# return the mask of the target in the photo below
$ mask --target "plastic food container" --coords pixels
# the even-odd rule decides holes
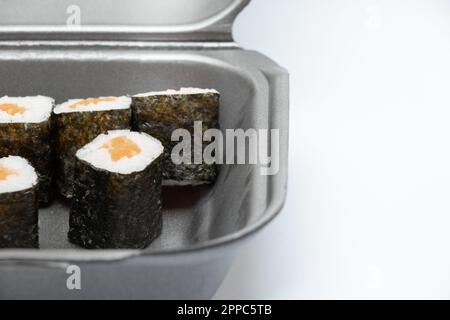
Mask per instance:
[[[184,0],[149,1],[145,0],[122,1],[106,0],[2,0],[0,14],[0,95],[20,96],[41,94],[54,97],[59,102],[75,97],[133,94],[153,90],[187,87],[215,88],[221,92],[220,125],[222,129],[279,129],[279,172],[274,175],[261,175],[263,165],[223,165],[217,183],[210,187],[164,188],[164,228],[162,236],[146,250],[82,250],[67,242],[68,206],[57,201],[40,212],[40,250],[0,250],[0,298],[49,298],[202,299],[212,297],[223,280],[239,248],[253,235],[273,219],[282,208],[286,194],[288,147],[288,73],[260,53],[241,49],[232,39],[231,28],[236,15],[248,4],[250,0],[190,0],[188,8]],[[75,274],[80,287],[69,285]]]

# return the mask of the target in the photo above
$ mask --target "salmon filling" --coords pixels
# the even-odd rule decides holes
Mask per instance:
[[[0,166],[0,181],[3,181],[7,180],[8,177],[12,175],[17,175],[17,172],[14,170],[10,169],[6,167]]]
[[[16,115],[17,114],[23,114],[26,110],[27,109],[16,104],[10,103],[3,103],[5,104],[0,104],[0,110],[5,112],[12,116]]]
[[[75,103],[71,105],[70,106],[71,109],[75,109],[79,107],[86,106],[90,105],[91,104],[97,105],[98,103],[105,102],[111,102],[115,101],[115,98],[113,97],[107,97],[105,98],[91,98],[82,100]]]
[[[132,158],[137,155],[141,153],[141,148],[135,143],[131,140],[124,136],[120,136],[112,139],[101,147],[107,149],[113,161],[118,161],[125,157]]]

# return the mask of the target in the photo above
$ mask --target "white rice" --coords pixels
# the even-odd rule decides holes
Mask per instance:
[[[49,97],[41,96],[17,97],[11,97],[5,96],[0,98],[0,105],[11,104],[16,105],[24,111],[14,114],[10,114],[0,108],[0,123],[40,123],[49,119],[53,108],[55,103],[54,99]]]
[[[29,189],[36,185],[38,181],[38,177],[34,168],[30,165],[28,161],[21,157],[15,156],[10,156],[8,157],[0,158],[0,167],[12,171],[13,173],[7,176],[5,180],[0,180],[0,193],[7,193],[20,191]]]
[[[146,168],[157,158],[162,154],[164,149],[160,141],[145,133],[132,132],[129,130],[114,130],[100,135],[90,143],[83,147],[76,154],[77,158],[87,162],[97,168],[121,174],[129,174],[142,171]],[[141,150],[141,152],[131,158],[125,157],[117,161],[113,160],[109,151],[103,146],[113,139],[122,136],[123,136],[133,141]]]
[[[54,110],[55,114],[67,113],[80,112],[90,112],[101,111],[118,110],[129,109],[131,105],[131,97],[122,96],[121,97],[105,97],[82,99],[72,99],[65,102],[56,106]],[[84,101],[96,99],[109,99],[111,98],[115,101],[102,101],[94,103],[94,102],[84,105],[80,105],[74,108],[74,105]]]
[[[206,94],[219,94],[218,90],[212,89],[188,88],[182,88],[179,90],[175,90],[171,89],[164,91],[158,91],[143,93],[135,95],[133,96],[136,97],[160,96],[181,95],[185,95]]]

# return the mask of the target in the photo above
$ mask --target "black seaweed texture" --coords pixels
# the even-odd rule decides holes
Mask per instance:
[[[11,155],[25,157],[35,169],[39,177],[38,194],[38,200],[45,204],[50,202],[53,198],[52,185],[53,169],[52,162],[53,158],[51,144],[51,121],[49,120],[39,123],[4,123],[0,124],[0,157],[6,157]]]
[[[0,248],[39,248],[38,223],[38,204],[36,190],[37,189],[33,188],[22,191],[0,194]]]
[[[88,249],[110,249],[114,248],[129,249],[141,249],[146,247],[162,233],[162,212],[161,203],[162,155],[143,171],[126,175],[114,173],[95,168],[86,162],[76,159],[74,186],[74,194],[70,216],[69,240],[73,243]]]
[[[191,134],[192,149],[190,154],[194,155],[194,121],[201,121],[203,126],[203,134],[207,129],[219,128],[219,105],[220,95],[215,93],[209,93],[205,94],[181,95],[168,95],[141,97],[133,97],[132,107],[133,111],[133,130],[147,133],[159,139],[163,144],[165,149],[164,154],[163,178],[166,180],[172,180],[185,183],[195,183],[199,182],[212,183],[216,180],[218,173],[218,166],[214,164],[210,165],[205,163],[199,164],[187,164],[175,165],[171,159],[171,152],[173,148],[178,142],[171,142],[171,136],[173,131],[180,128],[188,130]],[[208,142],[203,142],[203,150],[208,144]]]
[[[131,109],[125,109],[121,110],[116,110],[89,112],[79,112],[56,114],[53,115],[54,127],[54,139],[56,163],[56,182],[59,193],[64,196],[70,198],[72,197],[72,187],[76,152],[85,145],[89,143],[100,134],[105,133],[110,130],[127,129],[131,129]]]

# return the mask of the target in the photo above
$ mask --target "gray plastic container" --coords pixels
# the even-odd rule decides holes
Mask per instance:
[[[284,69],[259,53],[242,49],[232,40],[231,27],[236,16],[250,0],[194,0],[188,8],[185,0],[155,1],[140,0],[128,1],[102,0],[0,0],[0,95],[19,96],[41,94],[55,97],[59,101],[79,97],[128,94],[188,86],[218,89],[222,93],[220,126],[224,129],[280,129],[280,169],[277,175],[261,176],[261,165],[223,165],[218,181],[213,187],[164,188],[164,230],[162,236],[146,250],[108,250],[90,251],[77,248],[67,241],[68,207],[58,202],[40,212],[40,250],[0,250],[0,298],[79,299],[202,299],[211,298],[223,280],[237,252],[248,238],[272,220],[282,208],[286,194],[288,147],[288,74]],[[81,291],[68,285],[72,280],[73,264],[81,271]],[[81,21],[81,26],[72,25]]]

